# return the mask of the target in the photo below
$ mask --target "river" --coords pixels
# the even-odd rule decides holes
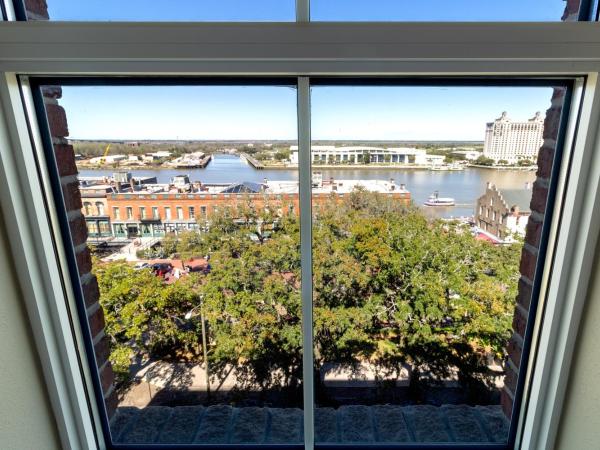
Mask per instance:
[[[428,212],[440,217],[473,216],[477,198],[483,194],[488,181],[502,189],[523,189],[526,183],[535,181],[535,171],[520,171],[468,168],[463,171],[435,171],[411,169],[322,169],[323,178],[363,180],[372,179],[388,180],[393,178],[397,184],[403,183],[410,192],[413,200],[417,205],[421,205],[433,191],[439,191],[440,196],[454,198],[457,204],[453,207],[425,208]],[[217,182],[230,183],[244,181],[262,182],[264,178],[271,180],[298,180],[298,173],[296,169],[257,170],[235,155],[225,154],[216,154],[205,169],[192,169],[130,170],[135,176],[156,176],[159,183],[168,183],[172,177],[178,174],[189,174],[191,180],[209,183]],[[82,176],[110,176],[115,170],[86,170],[79,170]]]

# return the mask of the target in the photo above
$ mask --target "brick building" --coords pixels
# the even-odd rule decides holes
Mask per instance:
[[[228,185],[213,185],[189,186],[184,190],[175,188],[171,185],[148,185],[146,190],[134,192],[120,192],[107,194],[107,210],[113,236],[121,238],[148,237],[160,237],[168,233],[176,233],[208,227],[211,217],[224,211],[233,218],[241,218],[244,209],[257,212],[268,208],[274,215],[298,214],[299,209],[298,182],[274,182],[263,184],[245,182]],[[313,205],[315,209],[331,199],[340,200],[358,185],[364,185],[368,190],[385,194],[407,206],[410,202],[410,194],[403,185],[397,186],[392,182],[374,181],[328,180],[313,189]]]
[[[475,216],[475,223],[481,230],[495,236],[500,241],[510,241],[513,235],[524,236],[528,220],[531,213],[529,205],[531,198],[531,190],[528,184],[525,189],[505,189],[501,190],[488,182],[485,193],[477,200]]]

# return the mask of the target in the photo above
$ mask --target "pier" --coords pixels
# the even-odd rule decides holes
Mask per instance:
[[[249,163],[252,167],[258,170],[262,170],[266,167],[263,164],[251,156],[246,153],[240,153],[240,158],[245,161]]]

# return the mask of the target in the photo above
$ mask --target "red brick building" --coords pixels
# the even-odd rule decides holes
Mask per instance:
[[[234,218],[241,218],[246,210],[262,211],[266,208],[276,215],[299,214],[299,197],[297,193],[211,193],[207,192],[179,193],[137,193],[119,193],[107,195],[107,210],[114,237],[159,237],[169,233],[201,229],[209,224],[211,216],[227,211]],[[339,193],[313,193],[313,207],[323,204],[331,199],[341,200],[346,193],[340,191]],[[407,206],[410,202],[410,193],[405,190],[400,190],[387,194]]]

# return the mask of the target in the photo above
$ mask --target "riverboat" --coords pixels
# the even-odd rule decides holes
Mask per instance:
[[[446,197],[439,197],[439,192],[434,190],[434,193],[429,196],[428,200],[424,202],[424,206],[454,206],[455,202],[454,198]]]

